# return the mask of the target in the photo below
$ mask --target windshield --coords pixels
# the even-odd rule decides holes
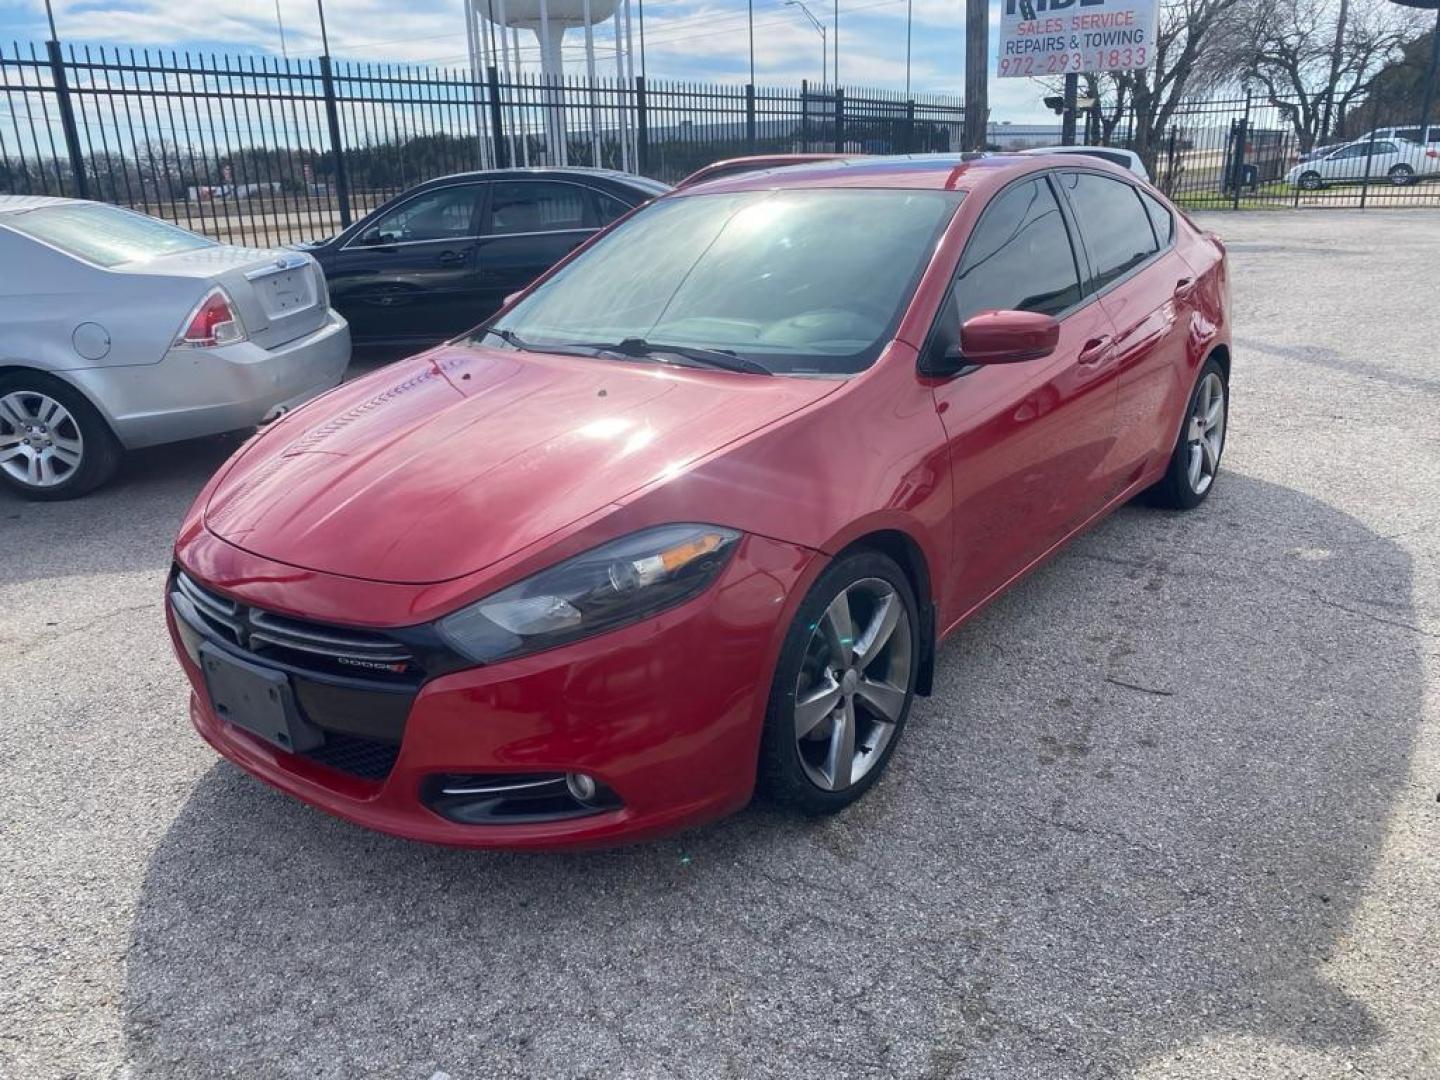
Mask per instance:
[[[674,198],[656,203],[619,226],[495,323],[488,344],[503,338],[514,347],[539,349],[619,343],[663,345],[732,353],[781,374],[849,374],[873,363],[895,327],[942,230],[959,204],[960,193],[929,191],[784,189]]]
[[[3,222],[14,230],[46,243],[64,252],[105,268],[195,249],[216,246],[216,242],[156,219],[110,206],[78,202],[71,204],[57,204],[7,216]]]

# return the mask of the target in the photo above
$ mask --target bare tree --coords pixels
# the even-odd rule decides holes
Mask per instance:
[[[1232,16],[1255,0],[1162,0],[1152,68],[1085,76],[1087,94],[1099,103],[1102,141],[1110,143],[1127,115],[1133,116],[1133,129],[1127,132],[1132,146],[1152,172],[1171,119],[1187,95],[1206,92],[1235,74],[1210,61],[1209,42],[1229,36],[1233,29]]]
[[[1324,139],[1375,77],[1420,30],[1415,11],[1384,0],[1248,0],[1235,22],[1244,32],[1224,50],[1235,68],[1259,85],[1292,127],[1304,152]]]

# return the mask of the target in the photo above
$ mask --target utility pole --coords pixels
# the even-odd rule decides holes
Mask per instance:
[[[966,0],[965,103],[965,116],[963,149],[967,151],[985,150],[988,115],[989,32],[989,0]]]
[[[1063,106],[1061,140],[1061,145],[1068,146],[1075,145],[1076,139],[1076,122],[1078,87],[1078,74],[1072,73],[1064,75]]]
[[[833,18],[834,43],[832,52],[834,75],[834,86],[838,89],[840,85],[838,64],[840,41],[839,14],[839,0],[834,0]]]

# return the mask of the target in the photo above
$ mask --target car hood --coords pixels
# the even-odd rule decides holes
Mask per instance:
[[[427,584],[477,572],[652,482],[679,476],[698,459],[823,397],[841,384],[836,380],[769,377],[666,367],[660,365],[448,346],[396,364],[340,388],[270,428],[236,455],[204,508],[207,529],[250,553],[302,568],[379,581]]]

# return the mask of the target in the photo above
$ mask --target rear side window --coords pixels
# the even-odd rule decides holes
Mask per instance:
[[[612,195],[592,189],[591,194],[598,218],[598,224],[605,225],[628,212],[632,207]]]
[[[585,190],[573,184],[544,181],[508,181],[493,183],[492,190],[489,234],[496,235],[572,230],[587,228]]]
[[[1056,315],[1080,300],[1080,283],[1069,237],[1060,209],[1048,184],[1043,178],[1019,183],[1003,192],[990,203],[967,244],[954,289],[961,322],[984,310],[1022,310]]]
[[[364,232],[361,243],[400,243],[451,240],[473,236],[472,224],[477,193],[476,184],[448,186],[418,195],[383,216]]]
[[[1158,243],[1163,248],[1169,243],[1173,236],[1173,218],[1169,211],[1157,200],[1141,190],[1140,197],[1153,226]]]
[[[72,204],[58,204],[5,216],[4,223],[13,230],[48,244],[68,254],[104,268],[148,260],[176,253],[216,246],[215,241],[150,217],[111,206],[79,202]]]
[[[1067,173],[1060,178],[1068,193],[1090,260],[1095,288],[1102,288],[1144,261],[1158,249],[1146,210],[1136,189],[1125,183],[1093,173]]]

